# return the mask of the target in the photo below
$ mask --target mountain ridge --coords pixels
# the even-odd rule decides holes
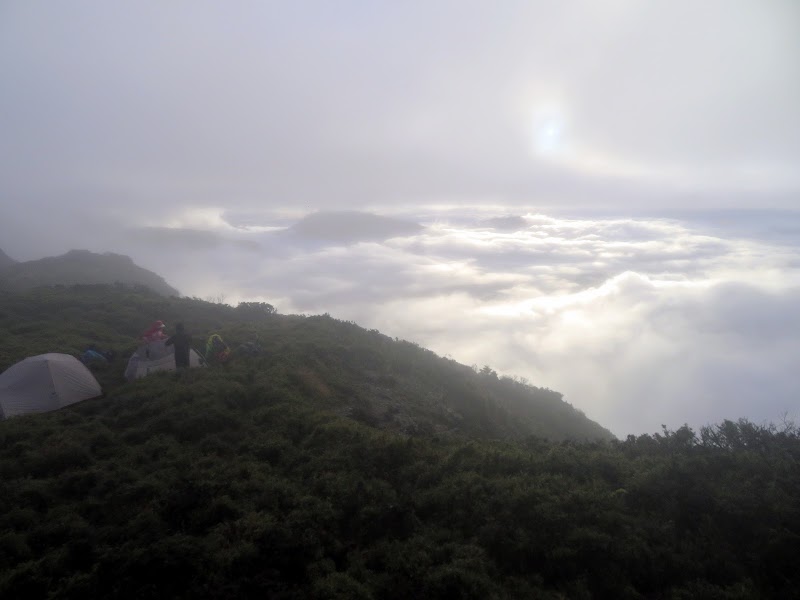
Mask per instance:
[[[563,401],[561,394],[498,376],[488,368],[478,371],[415,344],[324,315],[308,316],[274,314],[274,307],[258,303],[243,303],[235,308],[195,299],[158,296],[155,292],[120,289],[113,286],[88,285],[37,292],[1,296],[8,333],[0,352],[0,368],[5,368],[28,355],[56,351],[79,355],[89,344],[112,350],[119,356],[129,356],[135,347],[137,337],[149,322],[160,319],[170,328],[179,320],[192,329],[200,346],[211,332],[221,333],[233,349],[254,339],[263,340],[260,369],[274,373],[274,379],[288,382],[284,395],[299,395],[312,404],[382,429],[413,435],[428,435],[452,432],[483,438],[522,438],[531,435],[552,439],[614,439],[612,434]],[[124,385],[120,377],[123,366],[118,364],[106,383],[107,395]],[[27,333],[32,329],[39,332],[33,342]],[[63,322],[64,314],[76,315],[75,320]],[[71,340],[53,345],[52,340]]]
[[[74,249],[60,255],[22,262],[13,262],[4,266],[0,265],[0,289],[15,291],[27,290],[40,286],[108,284],[121,284],[131,286],[144,286],[164,296],[175,296],[180,295],[179,291],[168,284],[164,278],[153,272],[136,265],[129,256],[108,252],[100,254],[88,250]]]
[[[409,235],[424,230],[423,226],[412,221],[365,212],[357,211],[319,211],[305,216],[291,225],[287,229],[275,234],[284,237],[294,237],[300,239],[325,243],[349,244],[364,241],[380,241],[396,237]]]
[[[10,257],[0,248],[0,270],[6,267],[18,263]]]

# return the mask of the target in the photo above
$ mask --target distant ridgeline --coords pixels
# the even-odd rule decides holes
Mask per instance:
[[[308,240],[345,244],[366,241],[385,240],[395,237],[408,236],[419,232],[425,228],[416,222],[396,218],[355,211],[323,211],[308,215],[277,235],[285,239]]]
[[[0,289],[20,291],[42,286],[88,284],[121,284],[132,287],[144,286],[161,295],[168,296],[176,296],[180,293],[157,274],[138,266],[127,256],[111,253],[98,254],[85,250],[72,250],[63,255],[24,262],[16,262],[0,251]]]
[[[17,262],[11,258],[0,248],[0,269],[12,265]]]

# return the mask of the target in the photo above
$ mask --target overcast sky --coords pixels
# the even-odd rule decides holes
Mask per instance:
[[[327,312],[422,343],[466,363],[488,364],[566,393],[568,400],[619,434],[742,416],[771,420],[798,403],[798,219],[800,194],[800,4],[794,0],[592,1],[258,2],[0,1],[0,249],[23,261],[77,247],[125,252],[190,295],[269,299],[284,311]],[[422,233],[390,240],[283,247],[266,233],[312,211],[348,208],[404,217],[427,226]],[[512,226],[487,225],[485,218],[521,216]],[[203,252],[190,266],[169,252]],[[155,232],[143,227],[201,230],[206,233]]]

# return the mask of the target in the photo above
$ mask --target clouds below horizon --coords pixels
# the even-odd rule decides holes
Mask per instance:
[[[220,226],[202,231],[142,230],[142,235],[119,236],[113,249],[131,254],[138,264],[153,269],[186,294],[227,301],[260,300],[275,304],[282,313],[324,313],[421,344],[466,364],[489,365],[500,373],[525,377],[534,384],[561,391],[569,401],[618,435],[658,431],[662,423],[674,428],[687,422],[694,426],[736,417],[777,421],[787,412],[796,417],[800,373],[795,364],[800,351],[800,244],[777,244],[762,240],[714,235],[676,219],[571,219],[532,213],[499,221],[496,229],[487,218],[431,218],[419,213],[424,229],[411,236],[343,244],[319,239],[286,244],[285,237],[264,231]]]
[[[792,310],[797,301],[800,231],[796,214],[747,212],[765,209],[797,210],[800,180],[800,4],[792,0],[757,2],[719,0],[596,0],[486,2],[445,0],[386,3],[297,1],[221,4],[202,0],[42,3],[12,0],[0,4],[0,247],[15,259],[27,260],[78,248],[126,253],[189,295],[273,301],[282,311],[326,312],[415,341],[467,363],[486,364],[553,388],[618,433],[741,416],[773,419],[795,406],[799,371],[790,364],[800,337]],[[407,237],[363,239],[346,245],[311,239],[288,241],[275,233],[313,210],[359,209],[421,222],[427,228]]]

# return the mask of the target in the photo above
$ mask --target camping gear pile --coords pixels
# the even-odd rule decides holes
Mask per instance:
[[[115,352],[112,350],[105,351],[97,349],[94,345],[90,345],[81,355],[80,358],[81,362],[88,367],[105,366],[115,359]]]

